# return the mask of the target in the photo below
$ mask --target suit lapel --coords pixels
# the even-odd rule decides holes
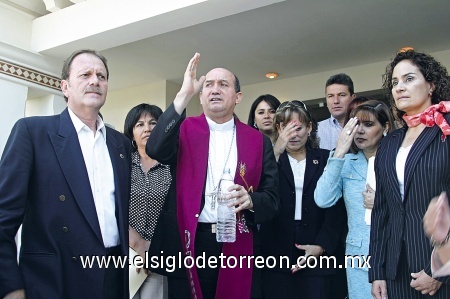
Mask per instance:
[[[49,132],[49,136],[53,146],[62,171],[80,209],[99,239],[103,242],[93,197],[87,172],[77,134],[69,115],[67,108],[60,114],[60,121],[58,135]]]
[[[292,168],[291,168],[287,152],[285,151],[280,155],[279,160],[280,169],[283,174],[287,179],[287,180],[294,190],[295,190],[294,176],[293,173]]]
[[[402,202],[402,199],[398,183],[397,173],[396,166],[396,159],[398,151],[404,138],[406,132],[406,128],[402,128],[404,129],[397,130],[393,132],[391,138],[387,141],[389,141],[386,146],[387,148],[386,152],[387,156],[383,161],[379,162],[386,168],[386,172],[382,173],[388,177],[382,181],[388,183],[386,184],[391,184],[390,189],[394,191],[393,197],[398,200]],[[381,178],[377,178],[377,182],[378,180]]]
[[[366,159],[361,150],[357,155],[355,155],[351,158],[350,163],[352,167],[361,177],[366,178],[367,176],[367,170],[368,164]]]
[[[421,133],[412,146],[407,158],[405,166],[405,190],[408,190],[409,184],[411,183],[412,175],[417,165],[419,160],[422,156],[430,144],[435,138],[438,133],[441,132],[439,127],[436,125],[432,127],[426,127]]]
[[[314,149],[310,149],[306,151],[306,162],[304,178],[303,191],[303,193],[305,193],[309,185],[317,170],[321,165],[318,164],[322,161],[320,161],[319,157],[317,157],[316,152]]]

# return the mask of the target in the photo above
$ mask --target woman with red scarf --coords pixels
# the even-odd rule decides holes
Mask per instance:
[[[422,219],[432,198],[439,195],[443,191],[450,192],[450,137],[450,128],[448,124],[450,120],[450,84],[447,69],[429,55],[411,50],[398,52],[386,69],[383,86],[388,92],[394,109],[404,126],[383,139],[376,156],[375,169],[377,188],[372,218],[370,245],[370,262],[369,279],[372,284],[372,294],[374,298],[444,298],[450,298],[450,277],[446,276],[435,279],[431,276],[430,259],[432,248],[422,228]]]

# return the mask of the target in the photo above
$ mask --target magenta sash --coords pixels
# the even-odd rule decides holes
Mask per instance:
[[[184,256],[191,256],[195,261],[195,240],[198,216],[201,212],[201,203],[204,186],[206,179],[209,142],[209,128],[204,114],[199,116],[187,118],[180,127],[179,144],[177,163],[177,216]],[[253,266],[253,259],[246,258],[253,255],[253,233],[249,226],[249,233],[241,232],[236,228],[236,241],[232,243],[223,243],[222,255],[236,257],[229,259],[231,267],[237,261],[236,267],[220,268],[216,293],[216,298],[250,298]],[[263,154],[263,135],[256,130],[236,120],[236,135],[238,164],[234,182],[245,187],[246,183],[256,191],[261,177]],[[191,298],[203,299],[197,272],[194,266],[186,269],[191,292]],[[246,182],[241,178],[240,165],[245,165],[246,169],[244,177]],[[243,261],[243,267],[238,267],[241,260]]]

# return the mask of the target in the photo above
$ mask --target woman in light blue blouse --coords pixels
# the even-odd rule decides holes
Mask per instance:
[[[370,100],[359,105],[351,111],[349,120],[340,133],[336,149],[331,152],[325,169],[317,184],[314,198],[318,207],[327,208],[335,205],[340,198],[344,198],[348,219],[348,233],[346,243],[346,256],[354,256],[355,267],[351,267],[351,260],[347,261],[347,280],[350,299],[364,299],[371,298],[371,286],[368,280],[368,268],[364,261],[368,260],[370,232],[370,225],[366,223],[365,218],[366,209],[373,208],[374,190],[366,184],[368,164],[368,159],[375,156],[380,140],[395,128],[392,114],[388,106],[380,101]],[[366,266],[358,268],[358,257],[360,266]]]

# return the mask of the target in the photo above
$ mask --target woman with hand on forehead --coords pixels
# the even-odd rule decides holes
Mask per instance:
[[[320,299],[333,298],[330,287],[331,279],[336,271],[334,265],[319,265],[320,256],[332,256],[337,248],[340,236],[345,226],[345,209],[342,202],[328,209],[321,209],[314,203],[314,191],[316,184],[324,169],[329,154],[328,150],[320,149],[316,133],[317,129],[317,122],[312,117],[303,102],[299,101],[283,102],[277,110],[274,123],[278,137],[274,146],[275,156],[278,161],[280,196],[280,212],[273,220],[268,223],[261,225],[262,245],[261,249],[264,256],[280,257],[285,256],[289,257],[289,266],[284,263],[276,264],[273,269],[263,268],[263,294],[265,298],[303,298]]]
[[[348,232],[346,240],[346,256],[352,256],[367,257],[369,249],[370,229],[370,220],[365,219],[366,209],[372,209],[374,201],[374,186],[369,186],[366,182],[368,171],[368,160],[374,158],[381,139],[394,129],[395,124],[389,107],[381,101],[368,100],[353,108],[349,115],[349,120],[339,135],[336,149],[330,153],[325,170],[318,182],[315,192],[315,203],[322,208],[328,208],[334,205],[343,197],[348,216]],[[368,280],[368,266],[364,267],[346,267],[349,299],[365,299],[371,297],[371,286]]]

